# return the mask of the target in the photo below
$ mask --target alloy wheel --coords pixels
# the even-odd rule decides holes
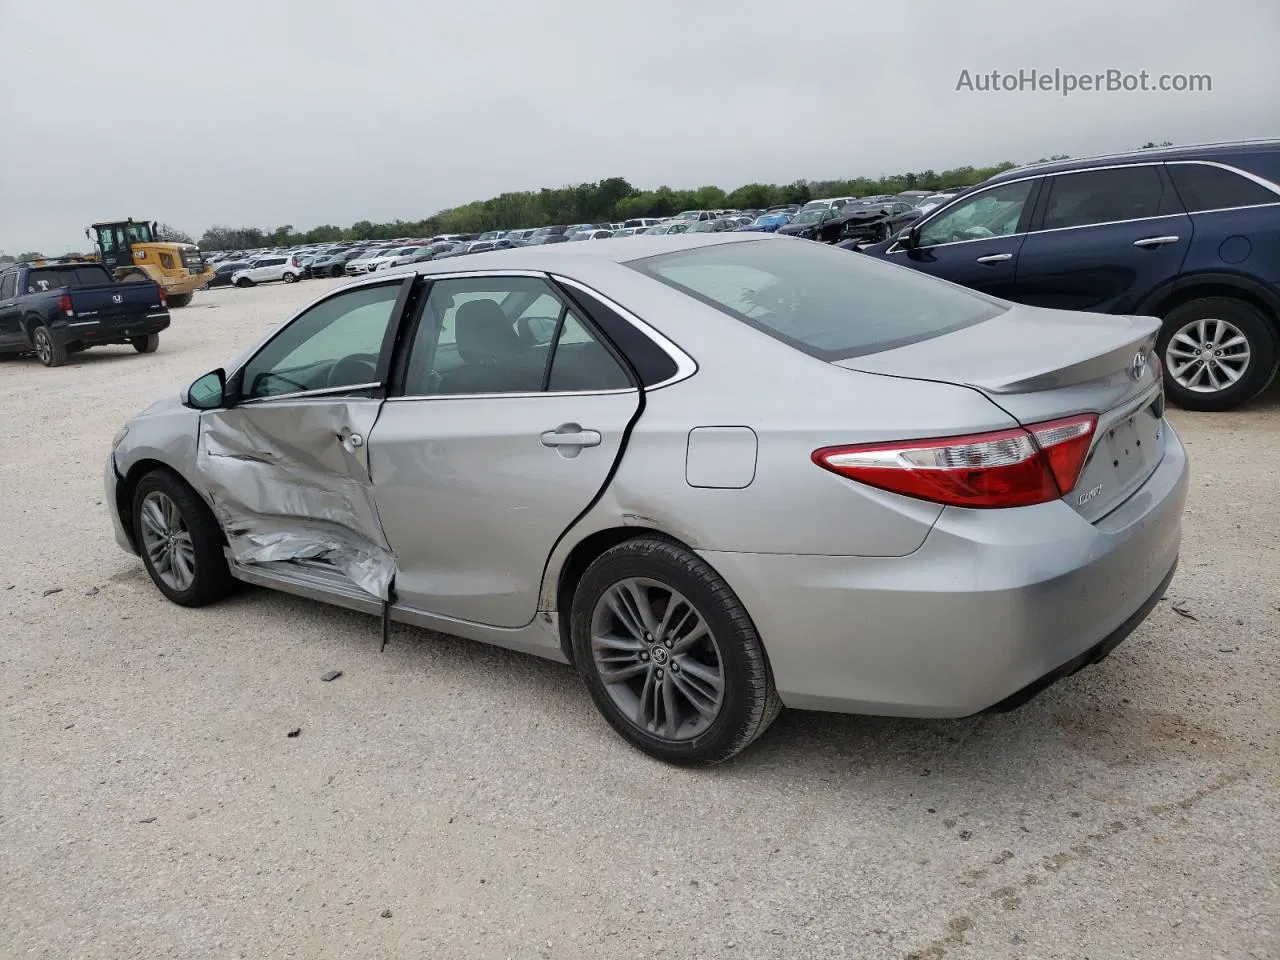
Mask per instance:
[[[180,593],[189,589],[195,578],[195,550],[193,540],[179,508],[172,498],[162,491],[154,490],[146,494],[140,507],[141,533],[143,544],[156,575],[170,588]]]
[[[48,333],[42,326],[35,330],[33,336],[35,349],[37,356],[41,363],[47,366],[51,364],[52,354],[52,344]]]
[[[612,585],[600,598],[592,614],[590,640],[595,669],[608,694],[623,715],[640,731],[669,742],[687,741],[708,731],[723,707],[726,683],[724,664],[717,642],[705,619],[689,600],[667,585],[648,578],[627,578]]]
[[[1242,378],[1249,367],[1252,357],[1249,341],[1238,327],[1227,321],[1214,318],[1202,318],[1188,322],[1173,334],[1166,348],[1166,364],[1171,378],[1182,387],[1195,393],[1213,393],[1229,388]]]

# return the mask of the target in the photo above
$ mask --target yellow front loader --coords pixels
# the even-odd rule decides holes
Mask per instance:
[[[120,282],[153,280],[164,289],[169,307],[183,307],[190,303],[194,293],[214,276],[214,268],[205,262],[197,245],[156,239],[157,223],[129,220],[97,223],[86,229],[86,236],[95,243],[100,260]]]

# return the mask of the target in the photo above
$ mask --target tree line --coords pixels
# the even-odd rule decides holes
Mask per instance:
[[[975,184],[1017,164],[1006,162],[986,167],[965,166],[941,171],[909,172],[882,178],[859,177],[849,180],[797,181],[787,184],[750,183],[727,192],[717,185],[685,190],[662,186],[652,190],[640,190],[621,177],[561,187],[508,193],[435,213],[421,220],[397,220],[378,224],[364,219],[345,228],[327,224],[300,231],[291,225],[270,228],[213,226],[198,241],[203,250],[248,249],[327,242],[433,236],[442,233],[471,233],[555,224],[614,222],[636,217],[669,217],[688,209],[761,209],[784,203],[804,203],[816,197],[894,194],[907,190],[934,190]]]

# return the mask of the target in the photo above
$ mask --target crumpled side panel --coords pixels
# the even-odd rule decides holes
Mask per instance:
[[[203,415],[197,463],[236,561],[253,564],[299,559],[321,559],[334,565],[363,590],[386,601],[396,568],[395,559],[387,545],[370,494],[363,448],[352,450],[339,439],[354,432],[367,436],[378,408],[367,402],[255,406],[249,414],[237,408]]]

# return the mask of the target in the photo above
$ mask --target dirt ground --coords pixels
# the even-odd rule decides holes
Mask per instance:
[[[112,539],[100,476],[111,436],[131,413],[228,359],[337,280],[197,294],[150,357],[120,347],[91,351],[52,371],[29,359],[0,362],[0,541],[0,956],[7,958],[697,958],[920,958],[926,960],[1280,957],[1280,494],[1280,389],[1245,410],[1219,415],[1170,414],[1193,459],[1182,566],[1164,602],[1115,654],[1009,715],[936,723],[789,712],[742,758],[709,772],[671,769],[630,750],[610,732],[568,667],[400,626],[381,656],[376,620],[259,589],[198,612],[169,605]]]

